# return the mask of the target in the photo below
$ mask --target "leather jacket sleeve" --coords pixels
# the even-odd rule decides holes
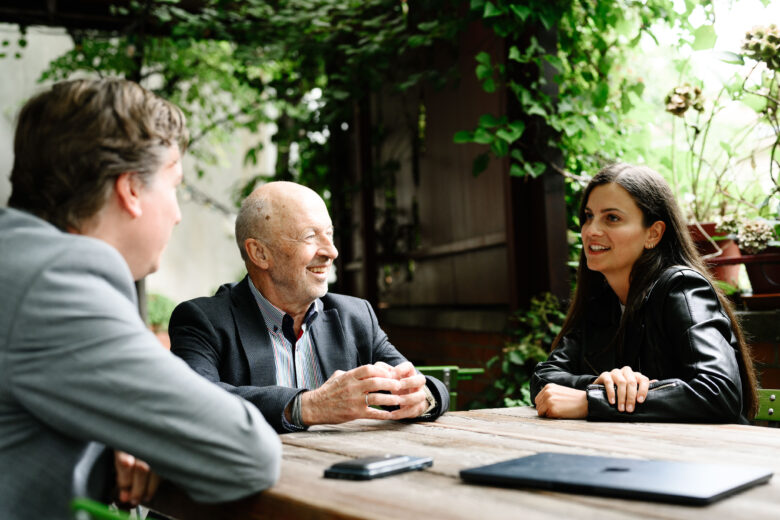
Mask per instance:
[[[531,399],[532,403],[535,402],[536,396],[548,383],[552,383],[582,390],[586,390],[589,384],[599,376],[581,366],[582,352],[580,332],[573,332],[563,337],[556,349],[552,351],[548,359],[537,364],[530,383]]]
[[[661,362],[680,375],[658,382],[649,392],[645,403],[639,404],[633,413],[620,412],[608,402],[603,385],[589,385],[587,391],[589,420],[710,422],[747,422],[741,414],[742,402],[741,380],[737,359],[736,342],[729,319],[723,311],[713,288],[707,280],[691,269],[678,269],[664,274],[646,302],[645,321],[640,325],[647,328],[645,346],[664,358]]]

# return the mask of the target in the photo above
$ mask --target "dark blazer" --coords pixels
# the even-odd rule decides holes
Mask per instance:
[[[288,432],[282,420],[284,409],[301,389],[277,386],[272,343],[261,313],[249,287],[250,281],[248,275],[241,282],[222,285],[213,297],[203,297],[181,303],[173,312],[169,326],[172,352],[183,359],[197,372],[207,379],[255,404],[269,423],[279,432]],[[310,330],[323,375],[327,379],[337,370],[347,371],[360,366],[381,361],[393,366],[407,361],[388,340],[387,336],[379,326],[375,313],[367,301],[353,297],[329,293],[322,297],[323,311],[314,321]],[[427,376],[427,385],[438,404],[429,416],[432,421],[449,408],[449,394],[442,382]]]
[[[589,303],[582,326],[563,337],[547,361],[537,365],[531,384],[532,400],[547,383],[555,383],[587,391],[588,419],[635,421],[736,422],[745,423],[741,378],[743,369],[737,338],[713,288],[707,280],[692,268],[676,266],[665,270],[647,294],[633,323],[628,324],[623,349],[608,348],[620,324],[621,314],[618,298],[608,286]],[[637,405],[633,413],[620,412],[608,402],[603,385],[591,385],[601,372],[627,366],[658,382],[652,385],[645,402]]]

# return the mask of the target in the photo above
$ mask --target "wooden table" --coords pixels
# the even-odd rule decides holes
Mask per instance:
[[[450,412],[434,423],[402,423],[361,420],[337,426],[315,427],[307,432],[283,435],[284,455],[281,480],[271,490],[233,504],[199,510],[167,509],[183,518],[336,518],[447,519],[562,518],[567,519],[596,518],[603,520],[616,518],[719,519],[780,519],[780,429],[754,426],[639,423],[620,424],[538,418],[533,407]],[[768,485],[761,485],[707,507],[685,506],[533,490],[509,489],[464,484],[458,477],[459,470],[543,451],[672,460],[741,464],[768,467],[776,473]],[[435,464],[428,469],[370,481],[327,480],[322,476],[325,468],[336,461],[384,453],[432,456]]]

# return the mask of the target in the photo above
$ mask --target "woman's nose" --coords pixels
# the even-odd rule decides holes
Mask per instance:
[[[586,222],[582,229],[581,234],[584,236],[598,236],[602,234],[602,230],[600,224],[594,219],[589,220],[591,221]]]

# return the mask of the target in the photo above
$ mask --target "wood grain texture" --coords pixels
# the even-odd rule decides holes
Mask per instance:
[[[281,480],[272,489],[239,502],[215,508],[197,509],[197,515],[181,504],[166,510],[183,518],[238,518],[255,519],[278,518],[315,519],[439,519],[521,518],[525,519],[582,518],[736,519],[776,519],[780,510],[780,477],[707,507],[682,506],[523,489],[509,489],[465,484],[458,478],[461,469],[546,451],[596,455],[763,466],[780,474],[780,429],[748,426],[651,423],[629,423],[623,424],[541,419],[532,408],[513,408],[449,413],[434,423],[405,423],[362,420],[335,426],[319,426],[305,432],[283,435],[284,457]],[[351,481],[324,479],[323,470],[336,461],[384,453],[433,456],[435,465],[425,470],[369,481]]]

